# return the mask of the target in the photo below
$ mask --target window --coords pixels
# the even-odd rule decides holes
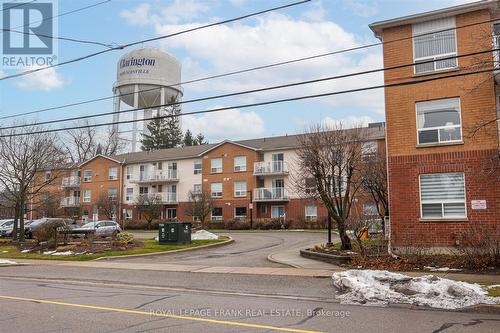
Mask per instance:
[[[368,142],[363,142],[361,145],[361,153],[362,157],[368,157],[373,155],[377,153],[377,142],[375,141],[366,141]]]
[[[316,221],[317,219],[317,206],[315,205],[306,205],[305,208],[305,220],[308,221]]]
[[[198,194],[202,192],[202,185],[200,184],[194,184],[193,193]]]
[[[111,180],[117,180],[118,178],[118,168],[114,167],[110,168],[109,169],[109,175],[108,179]]]
[[[315,193],[316,189],[316,182],[314,178],[310,177],[306,178],[305,177],[304,183],[305,181],[305,193],[307,194],[311,194]]]
[[[86,182],[90,182],[92,179],[92,171],[90,170],[84,170],[83,175],[83,181]]]
[[[236,181],[238,182],[234,182],[234,196],[237,197],[246,197],[247,193],[247,182],[245,181]]]
[[[377,205],[374,203],[364,203],[363,206],[363,214],[366,216],[378,216],[378,214]]]
[[[91,190],[84,190],[83,195],[83,202],[91,202]]]
[[[126,173],[126,179],[128,180],[132,179],[133,175],[133,166],[127,166],[126,171],[127,175]]]
[[[133,199],[133,188],[127,188],[126,191],[126,196],[125,200],[128,201],[132,201]]]
[[[148,187],[139,187],[139,194],[148,194],[149,190],[148,192]]]
[[[177,179],[177,164],[176,162],[175,162],[168,163],[168,167],[167,165],[168,171],[168,178],[171,179]]]
[[[222,207],[213,207],[212,210],[211,218],[212,220],[221,221],[222,219]]]
[[[176,208],[167,208],[166,212],[167,214],[167,218],[168,220],[172,220],[177,218],[176,211],[177,213]]]
[[[436,100],[416,103],[417,120],[418,142],[420,144],[435,144],[451,142],[460,142],[462,138],[461,128],[460,102],[459,98],[452,98],[450,99]]]
[[[284,218],[285,216],[285,211],[284,206],[272,206],[271,209],[271,218]]]
[[[117,197],[117,189],[115,188],[112,188],[108,189],[108,197],[111,199],[116,199]]]
[[[434,60],[436,61],[415,65],[415,74],[430,72],[457,67],[457,59],[455,58],[444,60],[438,60],[444,58],[452,57],[457,54],[456,47],[456,31],[452,28],[455,28],[455,17],[444,18],[415,24],[412,26],[413,34],[413,42],[414,62],[416,63]],[[446,29],[450,30],[442,31]]]
[[[247,170],[246,156],[236,156],[234,159],[234,171],[237,172],[242,172]]]
[[[194,173],[195,175],[200,174],[202,174],[202,164],[201,160],[198,160],[194,161]]]
[[[211,196],[214,198],[221,198],[222,196],[222,183],[212,183],[211,186]]]
[[[212,158],[211,161],[211,173],[222,173],[222,158]]]
[[[439,174],[424,174],[420,175],[420,185],[421,215],[422,218],[466,218],[465,191],[464,173],[441,173]]]
[[[236,207],[235,210],[235,218],[238,219],[246,218],[247,214],[247,207]]]
[[[124,216],[126,220],[131,220],[133,217],[133,213],[132,209],[125,209],[124,212]]]

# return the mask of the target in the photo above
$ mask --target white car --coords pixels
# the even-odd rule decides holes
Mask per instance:
[[[102,236],[102,237],[111,236],[121,232],[122,230],[120,226],[117,222],[109,220],[103,221],[90,222],[80,227],[73,229],[73,231],[78,232],[84,231],[95,230],[95,235]]]

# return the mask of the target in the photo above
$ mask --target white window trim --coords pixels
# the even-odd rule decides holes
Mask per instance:
[[[239,206],[241,207],[235,207],[234,210],[234,218],[237,219],[242,219],[247,218],[248,213],[248,209],[247,207],[243,207]],[[244,215],[236,215],[236,209],[238,208],[246,208],[246,214]]]
[[[440,60],[437,58],[445,58],[458,55],[458,47],[456,29],[452,29],[455,39],[455,49],[456,51],[452,53],[448,53],[425,57],[417,58],[415,56],[415,40],[416,39],[412,38],[413,63],[417,64],[418,61],[434,60],[433,64],[434,70],[416,73],[416,64],[413,67],[415,75],[423,75],[437,72],[446,71],[452,69],[458,68],[458,58],[456,58],[455,66],[446,68],[436,69],[436,62]],[[430,31],[420,34],[415,35],[413,31],[413,25],[412,28],[412,37],[416,37],[423,35],[429,35],[448,28],[440,29],[434,31]],[[453,17],[454,21],[453,27],[451,27],[448,29],[456,28],[456,19],[457,18]]]
[[[432,100],[416,102],[415,105],[416,129],[416,137],[418,146],[426,146],[443,145],[454,144],[463,142],[462,116],[461,107],[461,99],[458,97],[454,97],[450,98]],[[441,126],[432,127],[419,129],[418,120],[418,103],[437,101],[447,100],[451,100],[456,98],[458,101],[458,108],[460,123],[459,125]],[[440,129],[456,128],[460,128],[461,139],[456,140],[440,141]],[[419,138],[419,133],[422,131],[428,131],[430,130],[438,130],[438,142],[420,143]]]
[[[237,172],[243,172],[247,171],[247,156],[244,155],[234,156],[234,171]],[[236,159],[239,158],[243,158],[245,159],[245,163],[243,164],[236,164]]]
[[[223,196],[223,184],[221,183],[212,183],[210,186],[211,193],[211,197],[214,198],[222,198]],[[215,184],[220,184],[221,186],[221,190],[219,193],[218,191],[216,192],[214,191],[212,185]]]
[[[223,171],[223,162],[222,158],[211,158],[210,163],[211,163],[210,165],[211,169],[211,173],[222,173]],[[220,167],[212,167],[212,164],[213,160],[220,160],[221,162]]]
[[[304,207],[305,219],[306,221],[311,222],[317,221],[318,214],[317,212],[318,208],[317,205],[305,205]],[[307,207],[312,207],[310,206],[314,206],[316,211],[315,215],[308,215],[307,212]]]
[[[276,217],[272,217],[272,214],[273,208],[277,208],[282,207],[285,215],[286,217],[286,210],[284,205],[274,205],[272,206],[271,207],[271,218],[275,219],[280,218],[281,218],[280,216]]]
[[[87,203],[91,202],[91,190],[84,190],[83,193],[83,197],[82,201],[85,203]],[[84,194],[88,193],[89,194],[88,197]]]
[[[238,197],[238,198],[242,197],[246,197],[247,195],[247,189],[248,185],[246,181],[235,181],[233,187],[234,185],[234,197]],[[236,183],[245,183],[245,190],[237,190],[236,187]]]
[[[92,180],[93,175],[92,170],[84,170],[82,176],[83,176],[82,179],[83,177],[83,182],[91,182]],[[90,172],[90,178],[87,178],[85,175],[86,172]]]
[[[117,180],[118,178],[118,168],[116,167],[110,167],[108,170],[108,180]],[[116,175],[112,175],[111,170],[116,170]]]
[[[420,217],[421,220],[460,220],[467,219],[468,215],[467,202],[466,181],[465,172],[443,172],[441,173],[427,173],[419,175],[419,195]],[[444,210],[443,204],[448,203],[462,203],[462,201],[452,200],[433,200],[429,201],[429,200],[424,203],[429,204],[433,204],[442,203],[441,213],[442,217],[423,217],[423,211],[422,207],[423,207],[421,185],[421,176],[428,174],[463,174],[464,183],[463,181],[464,189],[464,202],[463,200],[465,211],[465,216],[443,216]]]
[[[221,208],[221,215],[219,216],[213,216],[213,210],[212,208],[211,215],[211,220],[216,221],[222,221],[223,219],[223,209],[220,207],[213,207],[216,208]]]
[[[202,161],[200,160],[198,160],[193,162],[193,174],[195,175],[202,174]],[[196,168],[197,164],[199,164],[200,168]],[[200,163],[197,163],[198,162]]]

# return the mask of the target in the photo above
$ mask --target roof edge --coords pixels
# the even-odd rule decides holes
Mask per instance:
[[[412,24],[425,21],[469,12],[484,9],[491,9],[499,5],[498,0],[481,0],[475,2],[449,7],[439,9],[391,19],[375,22],[368,25],[376,37],[380,39],[382,38],[382,31],[387,28],[409,24]]]

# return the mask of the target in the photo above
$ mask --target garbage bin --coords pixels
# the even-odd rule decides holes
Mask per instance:
[[[170,222],[159,224],[159,245],[182,245],[191,244],[191,223],[187,222]]]

